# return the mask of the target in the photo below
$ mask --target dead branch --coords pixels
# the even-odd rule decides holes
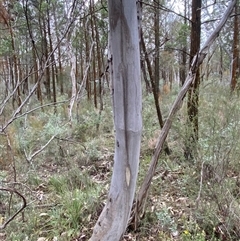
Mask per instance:
[[[25,149],[24,150],[25,157],[27,161],[27,162],[31,164],[32,163],[32,159],[37,155],[43,151],[51,142],[58,134],[58,133],[54,135],[47,141],[47,142],[46,144],[40,147],[40,149],[39,149],[32,154],[28,156]]]
[[[17,194],[22,199],[23,203],[22,207],[17,211],[1,225],[0,226],[0,230],[6,228],[7,225],[21,212],[26,208],[27,204],[25,197],[19,192],[14,189],[0,187],[0,191],[4,191]]]

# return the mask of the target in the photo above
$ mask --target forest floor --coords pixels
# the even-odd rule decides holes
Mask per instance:
[[[53,114],[53,109],[43,112],[33,113],[15,121],[8,129],[8,138],[1,138],[0,143],[1,155],[0,186],[17,190],[23,195],[27,202],[26,208],[11,221],[5,229],[0,230],[0,241],[47,241],[88,240],[91,235],[93,227],[104,205],[108,191],[112,173],[114,150],[114,132],[110,98],[106,96],[104,109],[101,113],[93,108],[87,101],[81,104],[80,118],[70,126],[66,119],[66,106],[59,107],[57,114]],[[171,156],[161,155],[151,187],[145,209],[145,214],[141,220],[139,228],[135,231],[128,230],[122,240],[181,240],[185,241],[222,240],[240,240],[240,174],[240,165],[239,161],[240,151],[239,129],[240,119],[240,109],[238,96],[230,98],[223,86],[206,85],[201,87],[199,118],[199,130],[200,134],[199,143],[196,154],[192,160],[186,160],[184,156],[184,147],[187,140],[186,115],[186,106],[184,105],[175,118],[167,140],[171,151]],[[154,149],[155,144],[160,132],[152,95],[144,95],[143,106],[143,131],[138,184],[139,188],[148,168]],[[22,198],[13,192],[0,191],[0,226],[22,206]],[[162,96],[161,105],[164,118],[166,117],[179,89],[175,88],[168,96]],[[50,144],[34,157],[30,158],[40,147],[45,145],[54,134],[55,136]]]

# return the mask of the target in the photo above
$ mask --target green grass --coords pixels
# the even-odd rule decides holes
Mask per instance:
[[[58,114],[52,114],[52,109],[46,109],[19,119],[10,125],[8,131],[11,141],[13,158],[4,159],[6,170],[0,171],[0,181],[2,185],[9,185],[19,190],[27,198],[28,205],[23,214],[18,215],[6,228],[7,240],[36,240],[40,237],[45,237],[53,241],[55,236],[60,240],[66,240],[83,235],[90,236],[95,222],[101,211],[109,186],[112,167],[114,148],[114,133],[110,99],[107,95],[104,100],[106,104],[100,116],[98,111],[88,102],[83,101],[81,106],[78,121],[75,116],[71,127],[66,117],[65,108],[58,107]],[[146,206],[146,213],[136,234],[140,240],[147,240],[152,236],[154,240],[191,240],[200,241],[207,240],[216,241],[218,237],[216,233],[220,221],[224,220],[224,232],[229,240],[236,240],[240,237],[239,222],[239,199],[240,195],[238,187],[240,168],[239,160],[240,150],[239,136],[240,112],[239,99],[234,95],[231,99],[225,87],[210,84],[201,87],[199,118],[199,141],[196,155],[192,162],[186,161],[183,154],[186,141],[186,106],[185,102],[175,118],[167,140],[172,153],[170,157],[161,155],[157,168],[157,172],[153,180]],[[143,128],[140,165],[138,181],[138,189],[141,184],[149,165],[153,151],[149,149],[149,140],[156,137],[156,133],[159,129],[152,95],[145,95],[143,102]],[[177,86],[173,92],[161,100],[161,108],[165,119],[177,93]],[[48,142],[52,135],[57,135],[50,144],[29,163],[26,161],[25,154],[30,155]],[[4,158],[9,153],[5,136],[0,142],[1,153],[0,158]],[[22,202],[14,196],[10,206],[13,211]],[[9,203],[8,194],[0,195],[4,202]],[[14,180],[13,166],[15,169],[17,184]],[[8,214],[4,212],[3,216],[7,218]]]

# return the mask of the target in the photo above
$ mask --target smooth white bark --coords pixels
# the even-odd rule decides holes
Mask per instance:
[[[128,223],[134,196],[138,171],[141,138],[142,124],[141,112],[142,106],[141,84],[140,77],[140,62],[138,29],[136,0],[108,0],[109,11],[110,33],[110,42],[112,56],[111,61],[112,66],[113,88],[113,99],[114,121],[116,133],[114,163],[113,173],[107,202],[94,228],[93,234],[90,240],[94,241],[99,240],[103,241],[107,240],[118,241],[124,233]]]

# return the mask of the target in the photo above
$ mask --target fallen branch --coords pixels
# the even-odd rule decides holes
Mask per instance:
[[[5,228],[19,213],[23,211],[27,205],[27,203],[25,197],[19,192],[13,189],[0,187],[0,191],[4,191],[14,193],[18,195],[22,199],[23,203],[22,207],[17,211],[6,221],[1,225],[0,226],[0,230]]]
[[[137,195],[136,201],[133,206],[132,213],[131,217],[129,221],[131,226],[136,230],[138,226],[139,221],[141,217],[145,212],[144,205],[146,201],[153,176],[154,176],[159,157],[163,147],[165,141],[172,124],[173,119],[178,110],[181,108],[183,100],[192,83],[194,83],[196,72],[202,63],[208,52],[210,47],[215,40],[219,35],[220,32],[230,15],[236,3],[236,0],[232,0],[229,5],[222,18],[218,24],[216,28],[207,40],[200,51],[197,53],[193,59],[187,78],[174,103],[166,120],[161,132],[153,154],[149,168],[142,185]]]

